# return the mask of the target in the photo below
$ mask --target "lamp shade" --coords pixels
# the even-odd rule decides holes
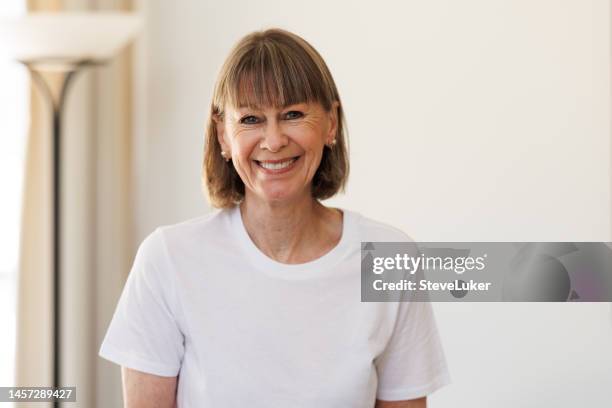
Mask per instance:
[[[99,62],[109,59],[130,41],[138,32],[142,25],[142,19],[138,14],[123,12],[56,12],[52,13],[32,13],[19,17],[0,20],[0,53],[12,59],[30,62],[61,62],[68,63],[72,61],[87,60],[94,62]]]

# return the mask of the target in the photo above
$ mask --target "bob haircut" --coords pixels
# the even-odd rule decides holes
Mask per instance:
[[[346,126],[339,94],[330,72],[320,54],[307,42],[299,36],[281,29],[270,29],[251,33],[240,40],[234,47],[220,70],[215,87],[206,131],[202,172],[203,186],[207,191],[211,205],[218,208],[229,208],[244,200],[245,187],[231,161],[226,162],[221,155],[221,147],[218,141],[215,119],[223,120],[225,105],[236,107],[245,106],[263,107],[267,106],[279,108],[298,103],[318,103],[329,113],[334,101],[338,101],[336,143],[333,147],[325,146],[319,167],[313,177],[311,193],[314,199],[326,199],[344,190],[348,178],[349,166],[345,130]]]

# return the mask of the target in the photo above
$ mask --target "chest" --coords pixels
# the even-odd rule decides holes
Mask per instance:
[[[207,394],[208,398],[228,393],[239,399],[247,396],[274,395],[277,401],[294,406],[358,406],[374,397],[376,386],[376,374],[374,360],[384,349],[393,327],[393,320],[388,312],[388,304],[360,302],[360,276],[338,273],[336,278],[313,281],[299,281],[268,279],[254,272],[243,271],[228,279],[209,279],[202,282],[192,281],[190,285],[182,288],[181,298],[184,317],[185,347],[185,359],[191,359],[191,374],[206,380],[200,391]]]

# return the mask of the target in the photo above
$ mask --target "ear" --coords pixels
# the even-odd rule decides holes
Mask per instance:
[[[229,146],[226,142],[225,137],[225,126],[224,119],[222,115],[214,114],[212,118],[215,124],[216,130],[217,139],[221,147],[222,151],[225,151],[229,153]]]
[[[337,131],[338,127],[338,116],[339,101],[333,101],[330,110],[329,115],[330,123],[330,127],[327,140],[327,143],[331,143],[336,136]]]

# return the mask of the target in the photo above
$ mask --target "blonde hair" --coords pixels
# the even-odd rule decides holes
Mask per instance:
[[[232,207],[244,199],[245,187],[231,161],[226,162],[221,155],[221,147],[218,141],[215,118],[222,118],[226,104],[236,107],[243,106],[263,106],[282,107],[297,103],[318,102],[328,113],[333,107],[333,102],[338,101],[336,143],[333,147],[325,146],[319,167],[312,180],[312,196],[316,199],[326,199],[345,189],[349,168],[345,130],[346,126],[339,94],[330,72],[320,54],[305,40],[290,32],[275,28],[251,33],[240,40],[231,51],[221,69],[214,89],[205,138],[202,174],[203,186],[207,192],[211,205],[220,208]]]

